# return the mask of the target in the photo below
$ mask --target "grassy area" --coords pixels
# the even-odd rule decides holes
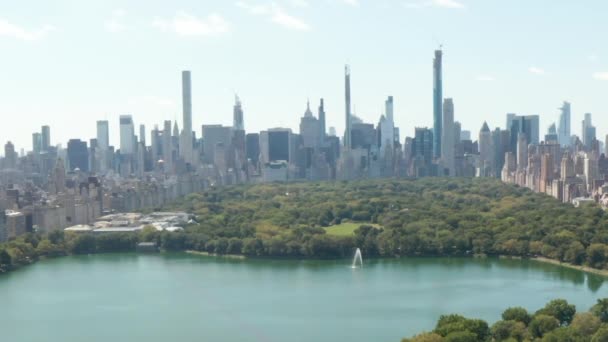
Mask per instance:
[[[354,231],[362,225],[370,225],[375,227],[379,227],[378,225],[365,222],[346,222],[338,225],[330,226],[325,228],[328,235],[339,236],[350,236],[354,235]]]

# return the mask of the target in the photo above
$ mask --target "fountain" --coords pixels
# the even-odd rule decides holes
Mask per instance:
[[[357,262],[359,263],[359,267],[362,267],[362,256],[360,248],[357,248],[353,258],[353,260],[351,268],[357,268]]]

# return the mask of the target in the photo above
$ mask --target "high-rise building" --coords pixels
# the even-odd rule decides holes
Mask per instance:
[[[41,127],[42,143],[42,151],[47,152],[48,152],[51,145],[50,130],[50,126],[46,125],[45,125]]]
[[[144,124],[140,124],[139,129],[139,141],[145,148],[146,144],[146,139],[145,126]]]
[[[167,172],[171,171],[173,168],[173,155],[172,136],[171,132],[172,122],[169,120],[165,120],[164,123],[162,137],[162,143],[163,159],[164,171]]]
[[[15,150],[15,148],[12,142],[10,141],[9,141],[5,144],[4,149],[4,157],[5,163],[4,167],[9,169],[13,169],[16,168],[17,162],[17,154]]]
[[[432,129],[424,128],[415,128],[415,136],[412,142],[412,159],[414,176],[418,177],[425,176],[432,176],[436,175],[436,167],[434,171],[432,163],[434,150],[433,147],[434,142]]]
[[[540,192],[545,193],[547,192],[547,186],[552,184],[554,176],[554,165],[553,156],[548,153],[541,155],[540,179]]]
[[[37,132],[32,134],[32,150],[34,153],[35,154],[39,154],[42,150],[42,137],[41,133],[37,133]]]
[[[522,132],[519,132],[517,138],[517,166],[518,170],[524,170],[528,165],[528,144],[526,134]]]
[[[559,136],[556,127],[555,123],[554,123],[550,125],[544,139],[545,143],[559,143]]]
[[[204,161],[209,164],[213,164],[216,159],[215,153],[219,144],[223,147],[223,152],[227,153],[231,144],[233,131],[232,127],[220,125],[202,125],[202,133],[204,140],[203,147]]]
[[[320,134],[322,141],[324,141],[327,133],[326,132],[326,115],[324,105],[324,99],[322,98],[321,97],[320,102],[318,109],[318,116],[319,124]]]
[[[441,156],[442,120],[442,112],[443,114],[442,106],[443,98],[442,75],[442,50],[435,50],[435,56],[433,64],[433,86],[434,84],[433,93],[433,108],[434,118],[433,135],[434,157],[437,158]]]
[[[245,130],[244,125],[244,121],[242,105],[238,95],[236,95],[235,98],[235,102],[233,110],[233,129],[236,131],[240,130],[243,131]]]
[[[350,150],[352,146],[351,143],[351,128],[352,130],[351,123],[351,100],[350,77],[350,68],[347,64],[345,67],[345,128],[344,145],[346,150]]]
[[[73,171],[77,169],[83,172],[89,172],[89,155],[87,146],[86,142],[79,139],[69,139],[67,146],[67,152],[69,167],[70,170]]]
[[[107,150],[109,147],[109,124],[107,120],[99,120],[101,121],[97,121],[97,134],[96,134],[98,146],[101,149]]]
[[[135,149],[134,142],[135,138],[134,133],[134,127],[133,120],[131,115],[120,115],[120,151],[121,155],[130,155],[134,153]]]
[[[307,108],[303,116],[300,121],[300,134],[302,138],[303,146],[307,148],[316,148],[320,147],[322,139],[321,135],[320,124],[319,120],[313,116],[313,114],[310,108],[310,104],[311,103],[307,102]]]
[[[570,146],[571,134],[571,104],[565,101],[560,109],[560,113],[558,131],[558,137],[560,145],[565,146]]]
[[[255,166],[258,163],[260,155],[260,135],[257,133],[248,133],[246,136],[246,153],[247,159],[251,161]]]
[[[447,169],[450,176],[454,176],[455,166],[454,164],[455,160],[455,141],[454,106],[452,98],[446,98],[443,103],[443,121],[442,125],[443,131],[443,135],[441,141],[443,145],[441,149],[441,157],[444,167]]]
[[[540,141],[539,138],[539,115],[529,115],[521,116],[513,114],[507,114],[507,120],[511,125],[508,129],[510,130],[511,136],[511,150],[516,152],[517,146],[517,142],[518,136],[520,132],[526,134],[526,140],[528,144],[538,145]]]
[[[380,126],[380,138],[379,145],[384,152],[390,151],[392,153],[395,143],[395,138],[394,111],[394,103],[393,96],[388,96],[385,102],[385,113],[384,120],[381,119]]]
[[[480,131],[478,140],[479,144],[479,151],[480,155],[479,160],[479,177],[489,177],[494,176],[494,150],[492,134],[487,123],[488,122],[484,122]]]
[[[593,127],[591,113],[586,113],[582,122],[582,140],[584,146],[587,151],[590,151],[593,147],[594,142],[596,139],[596,129],[594,125]]]
[[[265,164],[270,162],[285,161],[289,163],[293,163],[293,153],[292,149],[293,145],[293,141],[291,129],[285,128],[275,128],[265,131],[260,132],[260,149],[261,163]]]
[[[192,126],[192,112],[191,89],[191,75],[190,71],[182,71],[182,94],[183,116],[183,122],[181,142],[179,150],[180,151],[180,155],[186,163],[192,164],[193,160],[193,149]]]

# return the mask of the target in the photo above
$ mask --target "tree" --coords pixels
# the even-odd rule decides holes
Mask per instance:
[[[5,267],[10,267],[12,263],[12,259],[10,254],[4,249],[0,249],[0,268]]]
[[[547,303],[545,307],[537,312],[537,314],[542,314],[549,315],[554,317],[559,320],[560,325],[569,325],[572,321],[576,312],[575,306],[570,304],[564,299],[556,299]]]
[[[477,335],[471,332],[467,331],[456,331],[458,332],[453,332],[447,335],[444,340],[446,342],[475,342],[484,341],[479,339]]]
[[[503,320],[495,322],[491,329],[491,336],[497,341],[503,341],[512,338],[518,341],[522,341],[526,336],[526,327],[524,323],[512,320]]]
[[[601,328],[592,336],[591,341],[592,342],[607,342],[608,340],[608,327],[606,326],[605,326]]]
[[[558,328],[560,324],[559,322],[555,317],[543,314],[537,314],[531,321],[528,327],[531,334],[536,337],[542,337],[547,333],[553,330]]]
[[[584,336],[591,336],[601,327],[601,322],[599,318],[590,312],[584,313],[577,313],[571,323],[570,327]]]
[[[578,332],[570,327],[561,327],[556,329],[555,329],[548,333],[543,336],[542,342],[581,342],[586,341]]]
[[[591,312],[601,320],[601,322],[606,323],[608,322],[608,298],[603,298],[605,299],[598,299],[596,304],[591,308]]]
[[[530,322],[531,318],[529,314],[525,308],[519,307],[513,307],[505,310],[502,314],[502,319],[506,321],[512,320],[514,321],[521,322],[527,326]]]
[[[409,339],[406,338],[402,339],[402,342],[441,342],[443,341],[443,337],[435,333],[430,332],[432,333],[422,333],[415,336]]]

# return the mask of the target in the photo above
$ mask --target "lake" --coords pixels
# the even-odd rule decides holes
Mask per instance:
[[[608,297],[605,278],[562,267],[525,260],[420,258],[365,261],[362,269],[350,269],[350,261],[232,260],[183,254],[167,254],[149,255],[119,254],[68,257],[43,261],[0,277],[0,333],[3,341],[105,342],[110,341],[277,341],[399,341],[403,337],[432,329],[440,314],[458,313],[495,322],[507,306],[522,306],[534,311],[553,298],[565,298],[580,310],[587,310],[599,298]]]

